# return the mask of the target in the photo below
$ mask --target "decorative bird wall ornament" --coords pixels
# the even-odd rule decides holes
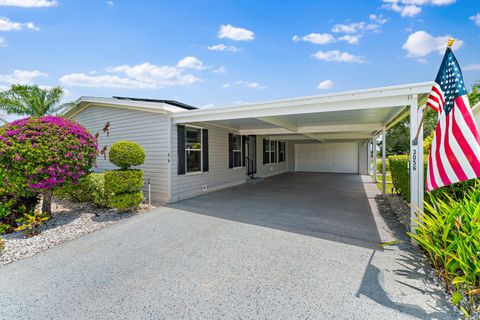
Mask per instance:
[[[104,127],[103,129],[103,133],[107,133],[107,137],[109,137],[109,132],[110,122],[107,122]]]
[[[98,140],[99,136],[99,132],[97,132],[94,137],[95,137],[95,140]]]
[[[106,158],[107,146],[104,146],[102,150],[101,149],[100,154],[104,156],[104,160],[106,160]]]

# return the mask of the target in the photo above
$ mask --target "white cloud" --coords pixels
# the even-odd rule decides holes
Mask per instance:
[[[413,17],[419,14],[422,10],[422,6],[428,5],[433,6],[443,6],[452,4],[456,2],[456,0],[383,0],[384,3],[383,8],[399,13],[403,17]]]
[[[48,74],[41,72],[37,70],[15,70],[10,74],[0,74],[0,83],[9,85],[14,84],[31,84],[35,83],[38,78],[44,78],[48,76]]]
[[[448,41],[450,37],[449,35],[435,37],[424,31],[417,31],[417,32],[410,34],[406,41],[403,45],[402,48],[407,51],[407,56],[414,58],[424,58],[431,53],[436,51],[441,54],[444,52]],[[463,44],[463,40],[456,40],[454,45],[458,50]]]
[[[203,65],[203,64],[200,60],[195,57],[191,56],[188,56],[182,59],[177,63],[177,67],[185,69],[189,69],[202,70],[206,69],[207,67]]]
[[[220,66],[219,68],[215,69],[212,70],[213,73],[217,73],[222,74],[226,73],[226,70],[224,66]]]
[[[186,85],[195,83],[201,81],[200,79],[190,74],[185,74],[177,68],[169,66],[159,66],[148,63],[143,63],[143,64],[132,66],[124,65],[109,69],[113,72],[122,72],[128,76],[136,80],[154,84],[160,86],[165,86]]]
[[[325,89],[329,89],[333,87],[333,81],[331,80],[325,80],[321,82],[320,82],[317,88],[325,90]]]
[[[152,89],[156,88],[155,84],[138,81],[113,75],[87,75],[83,73],[74,73],[65,75],[60,78],[60,82],[65,85],[73,86],[97,88],[101,87],[110,88],[143,89]]]
[[[87,75],[83,73],[77,73],[64,75],[60,80],[63,84],[74,86],[89,87],[135,88],[144,89],[152,89],[167,86],[177,86],[193,84],[202,80],[190,74],[186,74],[180,69],[176,67],[166,66],[159,66],[147,63],[137,65],[132,66],[126,65],[122,65],[106,69],[110,73],[121,73],[122,76],[109,74],[105,75]]]
[[[213,103],[207,103],[209,104],[205,104],[202,108],[210,108],[215,107],[215,104]]]
[[[51,7],[56,6],[58,5],[58,1],[54,0],[0,0],[0,6],[13,6],[29,8],[30,7]]]
[[[33,30],[39,30],[32,22],[22,23],[18,22],[14,22],[5,17],[0,17],[0,31],[17,31],[21,30],[25,28]]]
[[[240,86],[252,89],[265,89],[266,87],[256,82],[252,82],[241,80],[237,81],[232,84],[230,83],[226,83],[222,85],[222,88],[228,88],[232,87],[232,85]]]
[[[115,5],[113,1],[107,1],[106,3],[108,4],[106,5],[113,6]]]
[[[362,63],[366,63],[365,59],[361,56],[357,56],[346,52],[341,52],[338,50],[327,51],[325,52],[321,50],[318,51],[318,52],[312,55],[312,57],[318,60],[320,60],[330,62],[339,62]]]
[[[478,64],[470,64],[463,67],[463,70],[466,71],[480,71],[480,63]]]
[[[241,49],[236,48],[238,47],[221,44],[218,44],[216,45],[215,45],[207,47],[209,49],[207,50],[216,51],[220,51],[233,52],[237,52]]]
[[[470,20],[474,21],[474,23],[478,26],[480,26],[480,13],[478,13],[475,15],[470,17]]]
[[[221,38],[225,38],[237,41],[249,41],[254,40],[255,36],[254,32],[244,28],[240,28],[232,26],[233,25],[227,24],[229,25],[221,25],[219,30],[218,33],[218,37]]]
[[[5,38],[1,37],[0,38],[0,47],[5,47],[6,46],[6,42]]]
[[[332,32],[350,34],[354,34],[362,32],[371,31],[378,32],[383,24],[385,24],[388,20],[383,18],[382,16],[377,16],[372,14],[369,16],[370,22],[363,22],[365,21],[358,22],[354,22],[347,24],[337,24],[332,27]]]
[[[314,44],[326,44],[331,43],[335,41],[335,39],[331,34],[325,33],[320,34],[318,33],[311,33],[301,38],[303,41],[310,42]],[[292,40],[295,41],[299,41],[300,39],[298,36],[294,36]]]
[[[361,37],[360,35],[345,35],[343,36],[338,38],[338,40],[345,41],[350,44],[358,44]]]

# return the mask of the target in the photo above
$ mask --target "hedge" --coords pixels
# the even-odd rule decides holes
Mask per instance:
[[[98,206],[103,207],[108,207],[108,201],[107,196],[105,192],[105,177],[104,173],[91,173],[79,180],[79,183],[75,185],[69,185],[62,188],[55,192],[55,195],[62,198],[66,198],[75,202],[89,202],[93,203]]]
[[[394,189],[408,202],[410,202],[410,187],[409,164],[409,155],[399,155],[397,156],[390,156],[388,159]],[[434,190],[431,194],[435,196],[438,200],[444,198],[445,193],[454,199],[462,199],[471,187],[476,187],[476,180],[468,180],[468,181],[456,183],[449,186],[443,187],[438,190]],[[427,174],[428,156],[424,156],[424,177],[426,180]],[[426,195],[425,198],[427,201],[430,197]]]

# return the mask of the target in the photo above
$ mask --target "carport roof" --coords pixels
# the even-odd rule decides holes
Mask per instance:
[[[206,123],[237,131],[241,134],[252,135],[266,135],[274,138],[288,140],[349,141],[361,141],[369,139],[383,128],[391,126],[408,114],[408,106],[412,104],[412,99],[424,100],[432,87],[432,82],[418,83],[323,95],[256,103],[238,106],[206,108],[176,113],[172,114],[173,121],[178,124],[199,123]]]

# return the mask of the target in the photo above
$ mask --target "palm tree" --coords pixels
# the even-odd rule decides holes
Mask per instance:
[[[65,105],[59,105],[59,103],[63,97],[64,93],[63,89],[60,87],[54,87],[50,89],[43,89],[36,85],[23,85],[13,84],[9,89],[0,93],[0,110],[4,111],[8,114],[13,114],[29,116],[41,116],[55,113],[65,108]]]

